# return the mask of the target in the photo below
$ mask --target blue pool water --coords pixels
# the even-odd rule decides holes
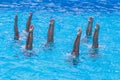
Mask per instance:
[[[40,0],[21,0],[23,1],[15,0],[8,1],[6,0],[1,0],[0,5],[0,80],[35,80],[33,79],[40,80],[120,80],[120,21],[120,1],[114,0],[108,0],[110,1],[104,0],[99,0],[95,1],[89,0],[90,1],[84,0],[81,1],[77,0],[64,0],[60,1],[54,0],[47,1],[47,0],[44,1]],[[84,40],[87,23],[88,19],[90,16],[94,16],[93,31],[94,33],[94,30],[96,23],[100,23],[99,45],[100,45],[97,57],[94,57],[90,56],[90,53],[92,42],[91,38],[89,42],[85,42]],[[35,26],[34,30],[33,51],[34,55],[30,57],[24,55],[25,51],[24,47],[26,43],[26,39],[24,31],[26,27],[26,22],[28,18],[29,12],[33,12],[32,24]],[[66,61],[69,59],[70,51],[71,53],[73,45],[77,32],[78,28],[82,28],[82,33],[80,47],[80,61],[77,65],[73,65],[69,62]],[[46,42],[47,36],[47,32],[49,25],[49,21],[51,18],[55,19],[55,34],[54,36],[55,40],[54,45],[51,49],[47,49],[43,46]],[[18,25],[21,39],[18,41],[14,41],[14,31],[13,33],[14,18],[15,14],[18,14]]]

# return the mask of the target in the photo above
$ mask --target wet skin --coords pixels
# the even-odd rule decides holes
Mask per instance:
[[[18,15],[15,15],[15,19],[13,20],[15,20],[14,27],[14,38],[15,40],[19,40],[19,36],[18,25]]]
[[[34,26],[32,24],[29,29],[28,35],[26,43],[26,47],[24,47],[28,50],[32,50],[33,46],[32,48],[33,40],[33,32]]]
[[[99,46],[98,41],[99,29],[99,24],[96,24],[96,25],[93,37],[93,41],[92,48],[98,48]]]
[[[86,31],[86,37],[91,36],[92,36],[92,31],[93,19],[95,18],[91,17],[90,17],[88,21],[88,25]]]
[[[52,42],[53,44],[54,40],[54,22],[56,22],[52,19],[51,18],[49,25],[49,27],[47,35],[47,43],[51,43]]]
[[[78,33],[74,43],[73,48],[71,55],[76,56],[74,57],[79,57],[79,51],[80,39],[82,31],[80,28],[78,31]]]
[[[29,30],[31,23],[32,17],[32,13],[30,13],[28,20],[26,24],[26,32],[29,32]]]

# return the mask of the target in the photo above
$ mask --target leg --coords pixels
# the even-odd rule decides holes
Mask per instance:
[[[94,31],[93,40],[92,48],[98,48],[99,44],[98,45],[98,41],[99,29],[99,24],[96,24],[95,33]]]
[[[29,32],[29,28],[31,24],[32,17],[32,13],[30,13],[28,20],[26,24],[26,32]]]
[[[14,30],[14,38],[15,40],[19,40],[19,36],[18,25],[18,15],[15,16],[15,17]]]
[[[47,42],[54,42],[54,23],[55,21],[53,19],[51,20],[50,21],[48,32],[47,37],[48,35]]]
[[[92,31],[93,19],[95,18],[91,17],[90,17],[88,21],[88,24],[86,32],[86,37],[91,36],[92,35]]]
[[[26,43],[26,49],[28,50],[32,50],[33,38],[33,32],[34,26],[32,26],[34,25],[30,26],[28,35]]]
[[[80,29],[79,29],[76,39],[74,43],[73,49],[71,54],[76,56],[77,58],[79,55],[79,51],[80,39],[82,30]]]

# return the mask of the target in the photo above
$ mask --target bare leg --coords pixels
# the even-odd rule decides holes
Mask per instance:
[[[18,25],[18,15],[15,16],[15,17],[14,30],[14,38],[15,40],[19,40],[19,36]]]
[[[92,48],[98,48],[99,44],[98,46],[98,41],[99,29],[99,24],[96,24],[95,33],[94,31],[93,40]]]
[[[47,42],[54,42],[54,20],[53,19],[51,20],[50,21],[48,32],[47,37],[48,35]]]
[[[33,38],[33,32],[34,26],[32,26],[34,25],[30,26],[28,35],[26,43],[26,49],[28,50],[32,50]]]
[[[91,17],[90,17],[88,21],[88,24],[86,32],[86,37],[91,36],[92,35],[92,31],[93,19],[95,18]]]
[[[77,58],[79,55],[79,51],[80,39],[82,30],[80,29],[79,28],[78,33],[76,39],[74,43],[73,49],[71,54],[76,56]]]
[[[28,20],[26,24],[26,32],[29,32],[29,28],[31,24],[32,17],[32,13],[30,13]]]

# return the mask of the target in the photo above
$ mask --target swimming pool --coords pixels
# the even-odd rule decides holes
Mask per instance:
[[[26,0],[18,1],[20,0],[12,1],[2,0],[0,3],[0,80],[35,80],[33,79],[40,80],[120,80],[120,61],[119,63],[120,57],[120,21],[120,2],[116,0],[109,0],[111,1],[103,0],[92,1],[82,0],[83,1],[75,0],[64,0],[60,1],[54,0],[47,1],[47,0],[44,1],[40,0]],[[99,48],[98,57],[92,57],[88,54],[90,54],[91,44],[92,41],[86,42],[84,40],[87,23],[88,19],[90,16],[94,16],[93,30],[93,32],[95,27],[94,27],[96,23],[100,23],[99,42],[100,47]],[[33,49],[34,55],[30,57],[25,56],[24,53],[24,48],[26,41],[26,39],[24,31],[26,27],[26,22],[28,18],[29,12],[33,13],[32,23],[34,26],[34,32]],[[65,61],[68,59],[68,55],[71,53],[73,45],[77,32],[78,28],[82,28],[82,33],[80,45],[80,62],[76,65],[71,65],[71,63]],[[51,18],[55,19],[55,33],[54,37],[55,39],[54,46],[50,49],[48,49],[44,48],[44,44],[46,43],[47,39],[47,32],[49,25],[49,21]],[[18,26],[20,34],[21,39],[18,41],[14,41],[14,34],[13,30],[14,22],[14,18],[17,13],[18,15]]]

